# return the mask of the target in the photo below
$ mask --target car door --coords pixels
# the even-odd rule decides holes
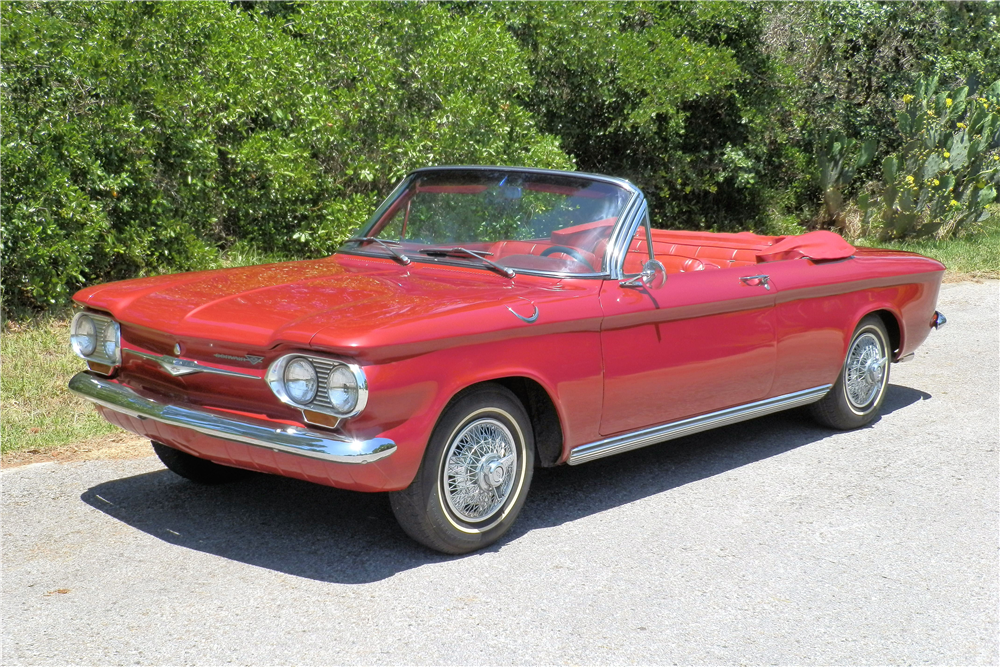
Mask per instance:
[[[764,399],[770,390],[776,362],[775,293],[764,280],[753,279],[755,266],[668,273],[662,286],[625,286],[621,280],[605,280],[600,297],[604,315],[601,335],[604,366],[604,396],[600,431],[603,436],[627,432]]]

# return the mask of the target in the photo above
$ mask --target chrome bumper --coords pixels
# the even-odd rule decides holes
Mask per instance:
[[[250,418],[222,415],[203,409],[168,404],[143,397],[128,387],[81,371],[71,379],[68,386],[71,391],[100,406],[142,420],[148,419],[165,424],[191,430],[213,437],[314,459],[347,464],[362,464],[380,460],[395,452],[396,444],[387,438],[375,438],[368,440],[354,440],[332,433],[292,426],[275,427],[273,423]]]

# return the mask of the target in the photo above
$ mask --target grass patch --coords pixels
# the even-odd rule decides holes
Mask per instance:
[[[68,393],[67,384],[72,375],[85,368],[84,362],[75,356],[69,348],[69,317],[48,316],[19,324],[8,321],[0,332],[0,402],[3,408],[0,423],[0,451],[5,454],[16,451],[44,449],[121,432],[98,415],[92,404]]]
[[[994,214],[985,224],[980,232],[949,240],[927,240],[883,241],[876,238],[866,238],[856,239],[851,242],[858,246],[879,247],[915,252],[939,260],[947,266],[949,278],[1000,278],[1000,214]]]
[[[85,369],[85,363],[72,352],[69,346],[69,326],[71,314],[67,308],[60,314],[49,314],[22,321],[6,320],[0,332],[0,454],[41,450],[126,434],[100,417],[91,403],[73,395],[67,389],[68,380],[76,373]],[[250,245],[238,244],[219,256],[212,268],[227,268],[282,261],[286,258],[273,253],[264,252]]]

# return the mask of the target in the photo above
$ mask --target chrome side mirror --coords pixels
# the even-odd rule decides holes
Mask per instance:
[[[620,287],[638,287],[642,286],[652,289],[659,289],[666,281],[666,271],[664,265],[656,259],[649,259],[643,266],[642,272],[638,275],[632,278],[620,282]]]

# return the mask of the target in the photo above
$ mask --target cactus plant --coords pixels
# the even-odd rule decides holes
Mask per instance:
[[[937,78],[919,80],[913,94],[905,95],[897,120],[904,142],[901,149],[882,160],[882,193],[876,198],[859,198],[858,205],[864,213],[865,224],[881,219],[883,237],[887,239],[931,235],[944,238],[973,227],[987,217],[986,207],[996,199],[1000,178],[1000,80],[975,97],[970,98],[966,87],[947,92],[937,92]]]
[[[845,222],[843,192],[852,181],[857,170],[869,164],[874,156],[877,146],[875,141],[866,141],[858,146],[858,142],[841,132],[830,130],[822,130],[817,139],[816,159],[820,170],[819,177],[820,188],[823,194],[823,206],[818,219],[818,226],[844,228]]]

